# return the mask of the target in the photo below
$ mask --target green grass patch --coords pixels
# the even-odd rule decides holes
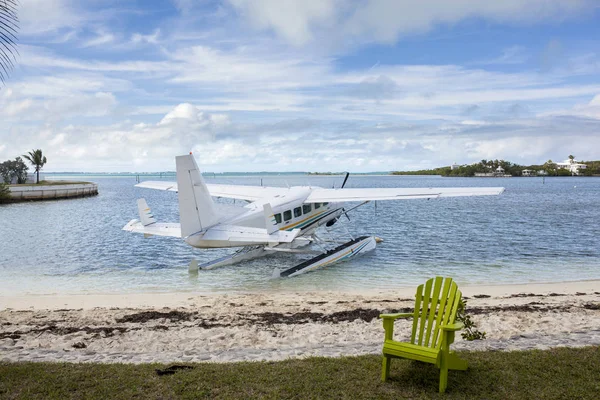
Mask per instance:
[[[209,363],[189,364],[193,369],[178,370],[175,374],[158,376],[156,370],[166,365],[34,363],[0,363],[0,399],[49,399],[84,398],[88,399],[241,398],[295,399],[316,398],[354,399],[358,398],[391,399],[405,398],[416,399],[442,398],[447,399],[598,399],[600,395],[600,346],[581,348],[558,348],[544,351],[486,352],[461,352],[461,357],[470,362],[468,371],[450,371],[448,390],[443,396],[438,393],[438,370],[432,365],[403,360],[392,360],[391,380],[385,383],[380,382],[381,356],[369,356],[334,358],[314,358],[276,362]]]
[[[79,181],[66,181],[42,180],[38,184],[34,183],[20,184],[13,184],[8,186],[15,187],[36,186],[41,185],[48,186],[65,185],[86,184],[90,184],[93,182]]]

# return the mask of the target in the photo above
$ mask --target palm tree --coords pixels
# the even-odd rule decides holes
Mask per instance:
[[[0,0],[0,84],[4,84],[10,71],[14,68],[14,64],[16,61],[16,54],[18,54],[16,47],[18,24],[19,20],[16,12],[18,4],[18,0]]]
[[[22,156],[26,159],[35,167],[35,171],[37,175],[37,183],[39,183],[39,173],[43,166],[46,164],[47,160],[45,156],[43,156],[41,148],[36,150],[33,150],[27,154]]]

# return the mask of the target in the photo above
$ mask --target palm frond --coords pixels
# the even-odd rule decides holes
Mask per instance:
[[[17,58],[18,52],[16,44],[19,25],[19,21],[17,13],[18,4],[18,0],[0,0],[0,84],[4,84],[9,74],[14,68]]]

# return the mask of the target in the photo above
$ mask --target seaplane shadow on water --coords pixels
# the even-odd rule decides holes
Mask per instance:
[[[240,185],[206,184],[191,153],[176,157],[176,170],[177,182],[147,181],[134,185],[138,187],[178,192],[180,223],[163,223],[157,222],[145,200],[137,200],[139,219],[130,220],[123,230],[151,236],[168,236],[181,238],[190,245],[197,248],[240,248],[232,254],[200,265],[194,259],[190,264],[190,272],[196,272],[200,269],[211,269],[278,253],[317,254],[313,257],[283,270],[275,269],[272,277],[291,277],[355,257],[375,249],[379,239],[371,235],[353,237],[347,232],[347,241],[325,237],[327,230],[341,218],[359,207],[372,201],[422,199],[463,196],[498,195],[505,190],[500,187],[429,188],[344,188],[348,178],[347,173],[341,187],[331,189],[312,186],[297,186],[288,188]],[[213,197],[243,200],[249,203],[242,207],[214,202]]]

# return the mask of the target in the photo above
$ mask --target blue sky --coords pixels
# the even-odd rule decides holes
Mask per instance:
[[[46,171],[144,171],[173,170],[175,156],[193,151],[205,171],[377,171],[418,169],[497,158],[525,164],[565,159],[570,153],[583,160],[600,159],[600,3],[590,0],[507,0],[500,2],[468,0],[430,0],[418,2],[403,0],[220,0],[111,1],[21,0],[20,63],[0,92],[0,160],[10,159],[33,148],[42,148],[49,159]]]

